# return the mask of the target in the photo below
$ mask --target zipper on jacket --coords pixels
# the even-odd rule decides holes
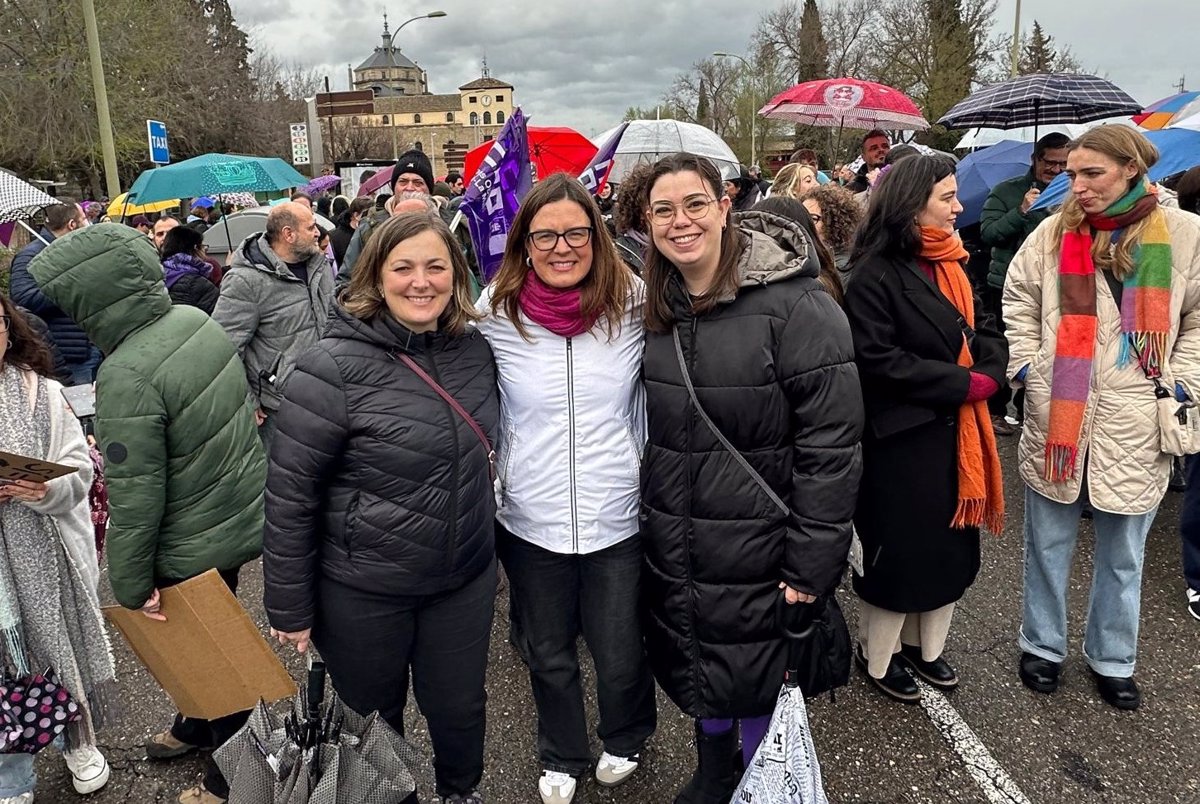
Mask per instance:
[[[449,513],[447,525],[447,541],[446,572],[448,576],[453,572],[456,552],[458,486],[460,473],[460,461],[458,431],[457,427],[459,419],[453,408],[438,394],[438,398],[445,409],[453,442],[452,459],[452,483],[449,492],[450,496]],[[438,384],[444,386],[439,374],[433,352],[428,351],[431,374]]]
[[[579,553],[578,515],[576,481],[575,450],[575,417],[573,383],[573,353],[572,338],[566,337],[567,374],[568,414],[568,451],[571,520],[573,553]]]
[[[686,475],[687,493],[687,519],[685,533],[685,549],[686,557],[685,564],[689,593],[694,593],[695,588],[692,560],[693,536],[692,502],[694,493],[691,459],[693,452],[693,438],[696,413],[689,403],[686,433],[686,453],[689,458]],[[695,622],[691,622],[689,630],[691,635],[690,643],[691,655],[696,682],[699,683],[701,676],[701,667]],[[691,320],[691,339],[690,350],[686,355],[689,373],[694,377],[694,371],[697,331],[697,319],[693,316]],[[694,619],[689,611],[689,620]]]

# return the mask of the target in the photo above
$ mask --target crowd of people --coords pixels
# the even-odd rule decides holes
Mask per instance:
[[[981,570],[981,530],[1002,531],[1007,510],[997,437],[1018,433],[1026,561],[1016,674],[1032,691],[1054,693],[1069,649],[1067,583],[1085,505],[1098,535],[1083,654],[1103,701],[1129,711],[1141,702],[1135,675],[1143,549],[1180,441],[1172,426],[1200,385],[1200,171],[1179,180],[1177,205],[1145,176],[1158,154],[1138,132],[1115,126],[1037,142],[1029,175],[996,186],[982,218],[983,270],[961,235],[954,160],[895,146],[882,131],[863,137],[861,171],[829,179],[804,149],[768,185],[750,171],[725,177],[710,160],[682,152],[639,167],[598,198],[565,173],[544,177],[521,203],[496,277],[479,277],[469,239],[448,226],[428,159],[415,150],[399,157],[384,202],[291,196],[219,264],[202,247],[210,208],[195,204],[189,218],[91,226],[76,203],[48,207],[41,239],[17,255],[0,325],[0,448],[78,469],[57,480],[0,484],[0,660],[15,668],[53,667],[87,716],[63,735],[64,757],[80,794],[102,788],[111,773],[95,742],[116,673],[98,607],[99,572],[88,510],[93,467],[82,431],[57,398],[61,385],[97,382],[96,434],[111,512],[106,563],[117,602],[159,620],[162,589],[214,568],[235,593],[241,568],[261,555],[271,636],[302,653],[318,648],[341,699],[404,733],[409,686],[429,726],[437,800],[482,803],[487,669],[499,571],[508,578],[510,640],[530,672],[541,776],[528,782],[544,804],[570,804],[589,775],[604,787],[633,783],[658,723],[655,684],[695,723],[696,766],[675,804],[725,803],[764,737],[789,656],[784,626],[833,596],[849,567],[860,614],[853,660],[880,694],[910,705],[922,697],[916,678],[945,691],[961,683],[946,646],[955,608]],[[179,716],[145,746],[160,761],[223,744],[247,720],[244,712],[209,722]],[[1192,465],[1182,527],[1189,611],[1200,619],[1200,469]],[[36,781],[29,755],[0,754],[0,803],[29,804]],[[595,663],[600,757],[591,754],[578,637]],[[210,760],[203,783],[179,796],[187,804],[225,802],[230,784]],[[1074,191],[1054,215],[1031,209],[1045,183],[1065,169]],[[325,234],[313,213],[327,206],[338,226]]]

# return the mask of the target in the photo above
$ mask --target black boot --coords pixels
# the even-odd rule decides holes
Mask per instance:
[[[738,749],[736,727],[723,734],[712,735],[704,733],[698,721],[695,725],[698,766],[691,779],[675,798],[674,804],[729,804],[737,785],[731,754]]]

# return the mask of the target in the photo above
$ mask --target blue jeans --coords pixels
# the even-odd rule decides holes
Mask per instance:
[[[1189,456],[1187,463],[1187,485],[1182,505],[1180,528],[1184,578],[1189,589],[1200,590],[1200,456]]]
[[[1157,508],[1143,515],[1120,515],[1093,510],[1095,536],[1094,565],[1083,650],[1085,660],[1096,673],[1111,677],[1131,677],[1134,673],[1140,610],[1140,591],[1146,538]],[[1063,662],[1067,652],[1067,593],[1082,507],[1087,502],[1086,479],[1079,500],[1070,504],[1055,503],[1026,486],[1024,530],[1025,539],[1023,620],[1018,643],[1022,650],[1053,662]]]
[[[35,788],[36,776],[34,770],[34,755],[21,753],[0,754],[0,798],[14,798]]]

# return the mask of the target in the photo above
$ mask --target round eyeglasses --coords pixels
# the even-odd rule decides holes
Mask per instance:
[[[689,219],[694,221],[702,218],[706,215],[711,204],[716,203],[716,200],[704,195],[696,195],[687,198],[679,205],[666,201],[656,202],[650,206],[648,213],[651,219],[658,225],[668,225],[674,221],[677,209],[682,209],[684,213]]]
[[[542,230],[530,232],[527,237],[530,243],[539,251],[550,252],[556,248],[560,238],[566,241],[568,247],[579,248],[589,244],[593,231],[593,226],[571,228],[563,232],[558,232],[550,230]]]

